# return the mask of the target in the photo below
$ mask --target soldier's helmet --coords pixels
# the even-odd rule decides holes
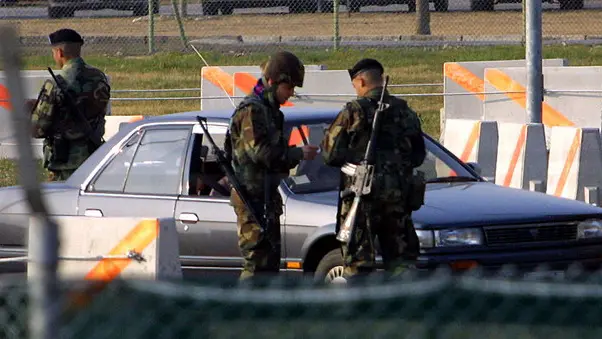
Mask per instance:
[[[305,67],[298,57],[291,53],[286,51],[274,53],[267,62],[263,69],[265,77],[272,80],[277,84],[282,82],[289,83],[297,87],[302,87],[304,79]]]

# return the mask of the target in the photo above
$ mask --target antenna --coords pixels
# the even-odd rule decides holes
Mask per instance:
[[[230,101],[234,108],[236,108],[236,105],[231,97],[226,90],[224,86],[219,79],[216,79],[221,88],[224,92]],[[199,51],[191,43],[187,44],[193,49],[207,67],[211,67],[206,61]]]

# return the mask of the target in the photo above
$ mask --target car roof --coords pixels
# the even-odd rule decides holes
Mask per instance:
[[[134,125],[158,122],[196,122],[197,115],[204,117],[211,122],[222,122],[227,123],[233,113],[233,109],[220,109],[218,110],[199,110],[155,116],[151,116],[141,120]],[[326,121],[330,121],[335,118],[339,111],[338,109],[326,107],[317,108],[307,107],[282,107],[281,110],[285,117],[285,121],[289,124],[294,124],[301,123],[305,124],[320,123]]]

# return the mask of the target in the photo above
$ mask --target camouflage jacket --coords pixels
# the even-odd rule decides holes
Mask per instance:
[[[404,100],[391,96],[385,90],[384,101],[391,106],[381,113],[375,145],[374,158],[375,166],[373,183],[371,196],[376,199],[402,201],[406,195],[413,168],[420,166],[425,159],[425,147],[419,117],[407,104]],[[322,155],[326,164],[333,166],[340,167],[347,162],[357,164],[363,159],[372,131],[372,122],[382,91],[382,87],[371,90],[363,97],[347,103],[327,130],[321,144],[322,148]],[[344,176],[343,186],[347,189],[351,184],[351,177]]]
[[[32,112],[32,133],[34,138],[44,138],[44,153],[45,167],[53,170],[76,169],[90,154],[92,149],[89,149],[89,136],[82,121],[76,113],[71,111],[64,95],[51,80],[44,84],[43,90],[47,94],[40,97]],[[92,128],[98,129],[100,135],[104,134],[105,115],[110,96],[110,89],[107,78],[103,72],[86,64],[82,58],[75,58],[67,62],[57,76],[63,79],[80,112],[85,116]],[[55,160],[52,140],[58,136],[68,141],[69,154],[67,162],[60,162]]]
[[[232,165],[235,174],[250,196],[249,199],[263,201],[265,192],[266,176],[268,174],[269,187],[272,201],[276,201],[280,198],[277,189],[280,181],[289,175],[290,169],[298,165],[303,156],[301,148],[289,146],[283,131],[284,116],[280,110],[277,102],[268,91],[259,93],[255,91],[243,100],[236,109],[231,119],[229,129],[231,148]]]

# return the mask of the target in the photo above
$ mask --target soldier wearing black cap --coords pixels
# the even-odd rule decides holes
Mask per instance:
[[[68,97],[64,95],[51,79],[44,83],[38,99],[33,105],[32,111],[33,137],[44,139],[44,167],[50,172],[49,181],[64,181],[98,148],[90,139],[91,133],[86,128],[86,124],[77,112],[73,112],[68,102]],[[78,110],[86,119],[91,128],[99,135],[104,134],[105,116],[110,97],[110,89],[106,75],[101,71],[87,64],[81,56],[81,51],[84,41],[78,33],[71,29],[61,29],[49,35],[49,41],[56,66],[62,70],[57,76],[70,93],[71,98],[75,100]]]
[[[374,271],[376,250],[374,246],[376,237],[378,237],[385,270],[391,272],[405,264],[405,260],[414,260],[418,254],[419,247],[418,240],[411,217],[411,212],[417,208],[413,202],[412,187],[413,169],[421,165],[426,155],[420,120],[416,113],[407,105],[406,101],[391,95],[385,89],[383,101],[390,105],[380,115],[374,155],[375,165],[371,193],[362,200],[356,216],[356,230],[349,244],[342,244],[344,268],[343,279],[364,275]],[[322,155],[327,165],[341,167],[346,163],[359,164],[365,154],[367,145],[372,132],[372,122],[383,88],[383,66],[375,59],[363,59],[348,71],[358,98],[346,104],[326,132],[322,142]],[[352,205],[353,197],[341,199],[337,219],[337,232],[340,224],[344,221]],[[345,190],[351,186],[352,178],[342,174],[340,190]]]

